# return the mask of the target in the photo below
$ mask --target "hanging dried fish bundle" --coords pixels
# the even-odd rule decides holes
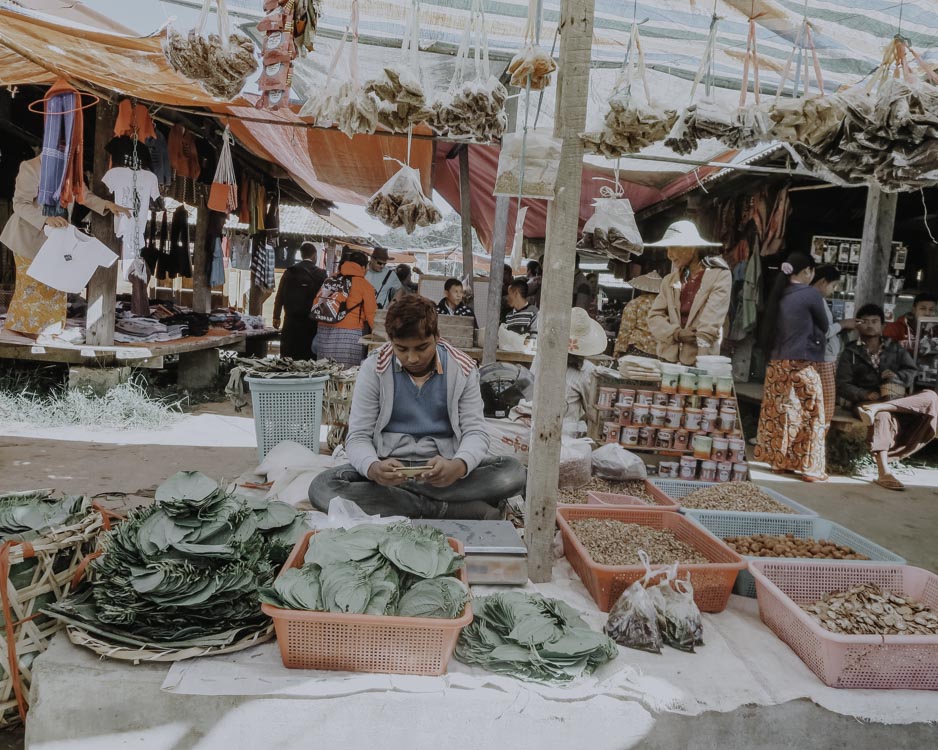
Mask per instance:
[[[724,142],[737,138],[740,127],[738,113],[709,98],[705,98],[695,103],[691,104],[684,110],[665,140],[665,146],[682,155],[686,155],[696,150],[700,141],[711,137]]]
[[[677,120],[677,110],[659,108],[637,102],[634,98],[626,95],[618,95],[609,100],[609,107],[602,130],[583,133],[580,137],[587,152],[614,158],[637,152],[650,145],[666,138]]]
[[[508,66],[507,71],[511,76],[510,82],[512,86],[524,89],[530,85],[531,90],[543,90],[551,83],[551,75],[557,68],[556,63],[549,53],[533,43],[529,43],[513,57]],[[532,3],[531,7],[536,8],[538,3]]]
[[[837,94],[830,96],[816,96],[808,98],[786,99],[778,100],[769,107],[768,113],[771,123],[767,136],[769,140],[776,140],[800,144],[810,149],[820,149],[835,136],[846,116],[846,104]]]
[[[484,14],[480,0],[473,0],[471,11],[471,23],[467,25],[457,56],[456,67],[450,86],[432,105],[433,115],[428,124],[440,135],[486,143],[500,139],[507,129],[508,118],[504,108],[508,95],[506,89],[490,72]],[[469,78],[466,73],[470,48],[474,48],[475,75]]]
[[[161,42],[164,55],[171,66],[182,75],[197,82],[213,96],[231,100],[241,91],[247,78],[257,70],[258,65],[253,42],[241,33],[229,33],[228,17],[224,5],[217,7],[218,34],[202,35],[202,30],[207,19],[210,0],[204,0],[198,24],[185,35],[169,25]]]
[[[507,91],[493,76],[485,80],[473,80],[465,82],[455,90],[434,103],[431,125],[438,134],[456,138],[465,138],[480,142],[490,142],[500,139],[507,129],[508,119],[504,106],[508,96]]]
[[[417,226],[428,226],[442,221],[442,215],[433,203],[424,195],[418,171],[408,166],[404,166],[372,196],[366,205],[366,212],[391,228],[404,227],[408,234],[412,233]]]
[[[654,101],[648,84],[644,60],[644,55],[637,25],[633,25],[627,54],[615,84],[614,91],[608,102],[609,108],[604,117],[603,130],[584,133],[579,136],[588,152],[614,158],[637,152],[643,148],[666,138],[677,120],[677,111],[659,106]],[[642,81],[644,94],[644,102],[639,98],[637,85],[633,88],[633,82],[636,78]]]
[[[393,132],[406,132],[412,125],[426,121],[433,116],[433,110],[428,106],[425,89],[421,81],[421,72],[418,58],[419,48],[419,9],[415,0],[411,0],[405,13],[404,26],[406,30],[402,43],[400,61],[384,67],[380,74],[366,83],[364,90],[378,99],[378,123]]]

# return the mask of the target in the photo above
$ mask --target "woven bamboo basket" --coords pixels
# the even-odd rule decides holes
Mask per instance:
[[[46,649],[51,639],[63,626],[60,622],[41,613],[42,608],[67,596],[73,587],[73,582],[84,568],[85,558],[94,550],[99,532],[109,524],[105,512],[89,504],[86,515],[71,525],[49,529],[31,542],[6,541],[0,548],[0,590],[3,624],[0,633],[0,727],[13,725],[25,719],[32,676],[31,666],[35,658]]]
[[[325,408],[323,421],[329,426],[327,444],[330,451],[334,451],[337,446],[344,443],[347,433],[351,402],[357,375],[357,370],[334,373],[326,387],[324,400]]]

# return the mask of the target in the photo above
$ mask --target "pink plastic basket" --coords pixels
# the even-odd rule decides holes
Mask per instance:
[[[470,602],[460,617],[452,620],[442,619],[349,614],[282,609],[262,603],[262,611],[272,618],[284,666],[291,668],[426,675],[444,675],[461,630],[474,619]],[[311,531],[298,542],[281,571],[302,566],[311,536],[317,532]],[[459,553],[463,553],[462,543],[450,537],[449,545]],[[468,585],[466,567],[458,571],[458,578]]]
[[[662,510],[602,507],[589,505],[558,506],[557,521],[563,537],[565,555],[602,611],[608,612],[625,589],[645,574],[643,565],[609,566],[594,562],[586,549],[577,538],[568,521],[587,518],[602,518],[643,525],[658,529],[668,529],[680,540],[690,545],[712,562],[704,564],[687,564],[678,566],[678,575],[683,578],[689,573],[694,592],[694,599],[700,609],[706,612],[719,612],[725,608],[738,573],[747,566],[743,558],[704,528],[691,522],[681,514]]]
[[[587,504],[617,507],[625,507],[639,509],[667,510],[676,512],[680,510],[680,505],[648,480],[645,480],[645,489],[653,500],[649,501],[643,498],[626,494],[604,493],[588,491],[587,496]]]
[[[786,643],[825,684],[839,688],[912,689],[938,690],[938,636],[866,635],[842,635],[828,632],[798,606],[817,601],[828,593],[845,590],[855,585],[873,583],[894,593],[914,598],[934,609],[938,609],[938,576],[928,571],[910,566],[844,562],[766,560],[750,560],[749,569],[755,579],[761,620]]]

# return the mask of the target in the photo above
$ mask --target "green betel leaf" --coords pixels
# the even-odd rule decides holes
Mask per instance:
[[[161,504],[171,501],[190,501],[196,503],[202,503],[216,493],[219,489],[217,482],[198,471],[181,471],[169,478],[158,487],[155,494],[156,501]]]

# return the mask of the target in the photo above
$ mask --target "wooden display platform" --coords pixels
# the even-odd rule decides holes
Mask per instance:
[[[232,332],[214,328],[205,336],[189,337],[167,342],[132,343],[109,346],[54,344],[39,344],[27,338],[8,331],[0,331],[0,358],[61,363],[75,365],[106,367],[128,366],[159,369],[164,366],[166,357],[214,349],[228,348],[243,351],[248,337],[247,332]],[[255,334],[265,335],[266,331],[259,331]]]

